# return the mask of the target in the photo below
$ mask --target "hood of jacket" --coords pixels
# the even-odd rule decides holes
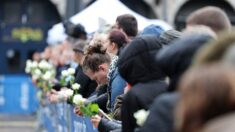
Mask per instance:
[[[145,82],[156,79],[161,79],[165,77],[163,73],[160,69],[156,60],[155,61],[155,57],[158,52],[163,46],[159,41],[159,37],[153,36],[139,36],[132,40],[130,44],[126,46],[121,55],[119,56],[118,67],[120,75],[130,84],[133,85],[139,82]]]
[[[210,40],[213,38],[207,35],[195,35],[193,36],[188,36],[182,37],[182,38],[175,41],[170,45],[164,48],[157,54],[156,58],[157,62],[158,60],[159,66],[165,74],[169,76],[171,81],[169,87],[170,91],[174,90],[178,81],[178,80],[182,74],[186,71],[191,64],[194,56],[195,54],[198,50],[200,48],[204,45]]]

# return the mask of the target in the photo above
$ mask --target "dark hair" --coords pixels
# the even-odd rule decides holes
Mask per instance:
[[[84,41],[87,37],[86,36],[87,34],[83,25],[79,24],[73,24],[72,22],[68,21],[64,21],[63,24],[65,29],[65,33],[70,37],[75,38],[84,39]]]
[[[116,21],[119,27],[123,29],[123,30],[126,34],[127,36],[131,36],[133,37],[137,35],[138,31],[138,26],[136,18],[132,15],[130,14],[123,14],[125,15],[121,15],[117,17]]]
[[[235,110],[235,84],[233,79],[235,78],[235,72],[233,68],[220,65],[214,65],[197,67],[192,69],[185,74],[181,80],[179,87],[181,96],[179,102],[177,106],[176,117],[177,122],[176,127],[179,132],[195,132],[199,129],[201,129],[206,122],[214,118],[223,114],[231,112]]]
[[[204,25],[210,27],[213,31],[217,33],[222,31],[225,30],[230,30],[231,26],[230,20],[229,19],[225,12],[221,9],[217,7],[209,6],[202,8],[195,11],[188,17],[186,22],[188,26],[189,25]]]
[[[84,71],[87,71],[89,69],[93,72],[95,72],[99,70],[99,65],[103,64],[104,63],[109,63],[111,62],[111,58],[106,52],[106,48],[105,50],[103,46],[101,45],[103,44],[97,43],[96,44],[88,46],[88,47],[85,52],[85,57],[83,62],[83,66],[82,66]]]
[[[116,29],[112,30],[109,34],[109,35],[108,39],[111,41],[109,42],[113,42],[117,45],[118,49],[119,49],[124,46],[127,42],[127,39],[124,33],[118,30],[114,30]]]

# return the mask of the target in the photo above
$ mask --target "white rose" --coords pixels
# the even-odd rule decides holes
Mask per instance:
[[[76,94],[73,98],[73,103],[77,105],[82,105],[85,101],[85,100],[80,94]]]
[[[75,69],[74,68],[70,68],[67,70],[70,75],[74,75],[75,73]]]
[[[80,88],[80,84],[76,83],[72,85],[72,89],[74,90],[78,90]]]
[[[43,69],[47,69],[47,65],[48,65],[47,61],[43,60],[41,61],[40,61],[39,65],[38,63],[39,68]]]
[[[31,60],[27,60],[26,62],[26,66],[27,68],[31,68],[32,66],[32,61]]]
[[[34,68],[38,67],[38,62],[34,61],[32,63],[32,68]]]
[[[41,77],[42,73],[40,69],[36,69],[34,72],[34,75],[39,77],[40,75]]]
[[[45,80],[49,80],[52,76],[52,73],[49,71],[47,71],[43,76],[44,81]]]
[[[69,75],[69,74],[67,70],[63,70],[61,73],[61,75],[65,77]]]
[[[53,65],[49,63],[47,63],[47,69],[52,69],[53,67]]]
[[[146,111],[143,109],[139,110],[138,111],[134,113],[134,116],[137,122],[136,122],[139,126],[143,126],[143,125],[147,118],[149,114],[149,111]]]
[[[73,90],[69,89],[65,89],[67,90],[64,90],[64,93],[66,97],[71,97],[73,94]]]
[[[30,71],[31,71],[29,67],[26,67],[25,70],[26,73],[30,73]]]
[[[32,60],[28,59],[26,62],[26,64],[32,64]]]

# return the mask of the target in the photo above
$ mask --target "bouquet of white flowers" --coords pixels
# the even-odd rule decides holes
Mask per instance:
[[[25,72],[31,75],[33,80],[37,83],[36,84],[38,87],[43,89],[43,91],[48,91],[52,88],[54,79],[55,79],[56,71],[52,64],[48,62],[45,60],[41,60],[40,62],[29,60],[27,60],[25,70]]]
[[[64,94],[64,97],[67,98],[67,101],[72,104],[73,102],[73,98],[77,93],[78,95],[78,91],[80,87],[80,84],[76,83],[74,84],[72,84],[72,89],[67,89],[63,92],[64,91],[60,91],[64,93],[61,94]]]

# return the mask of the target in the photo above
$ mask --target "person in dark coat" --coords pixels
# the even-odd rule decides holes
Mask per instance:
[[[159,38],[154,36],[144,36],[140,37],[136,37],[124,50],[119,59],[118,66],[120,74],[132,87],[127,94],[123,97],[123,104],[121,109],[122,125],[122,132],[132,132],[137,127],[136,120],[133,116],[134,113],[141,109],[148,109],[155,97],[165,92],[167,88],[167,85],[165,81],[165,76],[158,66],[154,58],[158,51],[162,48],[162,44],[159,42]]]
[[[176,91],[177,83],[181,76],[188,68],[191,64],[195,53],[204,45],[211,39],[211,37],[207,35],[197,35],[191,36],[185,36],[180,39],[175,41],[167,47],[161,50],[158,54],[156,58],[158,62],[160,67],[164,72],[166,74],[170,77],[170,82],[169,89],[170,93],[163,94],[155,99],[150,109],[150,113],[144,124],[138,131],[139,132],[146,132],[150,131],[163,132],[170,132],[174,131],[174,129],[173,114],[176,103],[179,97],[179,93],[177,92]]]
[[[82,69],[82,59],[84,55],[83,51],[84,51],[86,44],[87,44],[86,41],[81,40],[77,40],[77,41],[73,43],[72,47],[73,51],[73,60],[76,65],[77,63],[77,66],[75,70],[75,74],[74,76],[75,78],[74,83],[76,83],[80,84],[80,89],[79,87],[78,93],[82,95],[84,98],[88,98],[89,97],[93,94],[94,94],[97,86],[97,83],[96,82],[92,80],[86,75],[85,74]],[[49,100],[52,102],[57,102],[63,100],[67,100],[66,98],[62,96],[61,98],[58,92],[51,92],[51,93],[49,96]],[[72,85],[68,84],[65,86],[61,85],[58,81],[53,87],[54,90],[60,91],[63,87],[71,88],[71,86]],[[73,102],[69,102],[67,103],[71,103]],[[65,68],[68,69],[69,67]]]
[[[84,52],[85,44],[80,44],[82,43],[84,43],[80,41],[77,43],[75,43],[74,47],[73,45],[74,56],[74,60],[79,64],[76,69],[75,82],[79,84],[80,84],[81,87],[79,88],[78,93],[82,95],[84,98],[88,98],[89,97],[94,93],[97,86],[97,83],[89,78],[83,71],[82,66],[82,59],[84,55]]]

